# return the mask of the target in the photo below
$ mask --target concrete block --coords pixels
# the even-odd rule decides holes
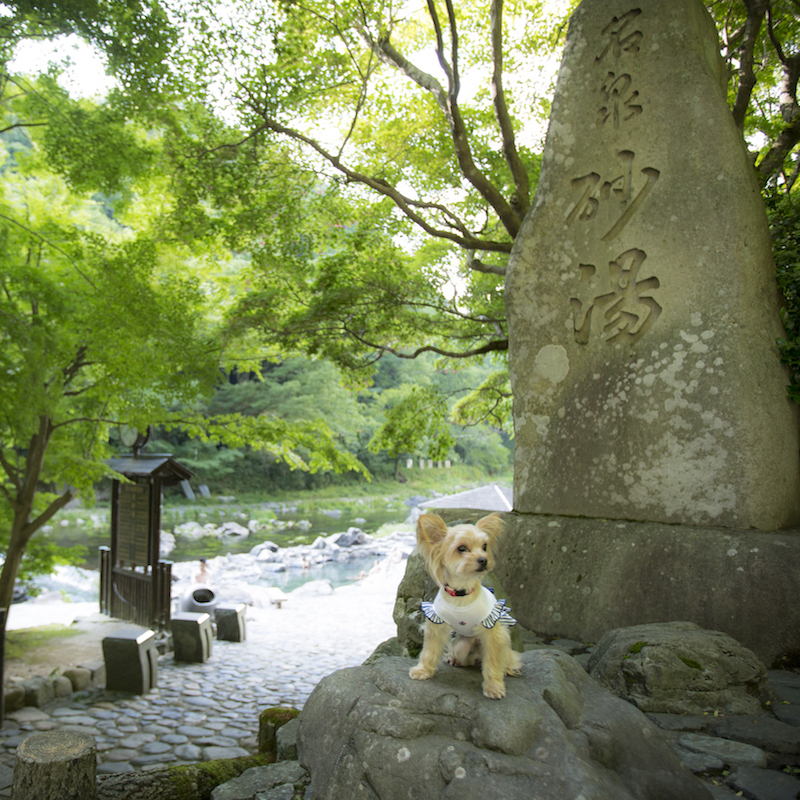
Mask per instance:
[[[217,627],[217,639],[227,641],[240,642],[244,641],[246,637],[245,614],[245,604],[241,603],[237,604],[219,604],[215,610],[215,619]]]
[[[152,630],[140,628],[121,628],[103,639],[102,644],[106,667],[106,689],[142,694],[157,686],[157,667],[158,653],[155,643],[155,635]]]
[[[213,633],[210,615],[206,613],[182,612],[173,616],[171,622],[173,641],[174,657],[176,661],[199,663],[205,662],[210,656],[212,651]]]

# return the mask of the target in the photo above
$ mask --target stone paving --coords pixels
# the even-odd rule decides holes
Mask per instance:
[[[142,770],[171,763],[180,764],[252,754],[257,750],[258,716],[263,709],[279,705],[301,708],[319,680],[338,669],[361,664],[379,644],[397,634],[392,615],[396,591],[406,563],[386,563],[382,571],[354,584],[336,589],[332,594],[293,593],[281,609],[247,609],[246,640],[240,643],[214,640],[210,658],[202,664],[177,663],[171,655],[160,656],[156,688],[141,696],[96,689],[85,690],[40,709],[29,707],[7,714],[0,735],[0,798],[9,796],[16,747],[24,738],[39,731],[56,729],[84,731],[94,736],[98,747],[98,774]]]

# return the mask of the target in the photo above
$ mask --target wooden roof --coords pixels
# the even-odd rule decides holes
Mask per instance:
[[[136,455],[123,455],[110,458],[107,462],[108,466],[115,471],[131,479],[145,477],[159,478],[167,485],[176,484],[183,480],[188,480],[193,476],[193,472],[172,458],[171,454],[140,454]]]

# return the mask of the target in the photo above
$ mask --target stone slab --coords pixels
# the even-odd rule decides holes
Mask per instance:
[[[743,792],[745,796],[754,800],[794,800],[800,793],[800,780],[787,774],[773,770],[760,769],[749,767],[740,767],[726,779],[726,783],[737,792]]]
[[[800,464],[798,460],[798,411],[786,397],[787,374],[779,360],[775,340],[783,335],[766,214],[747,150],[726,103],[727,71],[719,52],[717,28],[700,0],[583,0],[571,19],[554,97],[536,197],[514,241],[506,281],[510,370],[515,430],[514,508],[520,512],[772,530],[800,524]]]
[[[764,768],[767,768],[767,756],[760,748],[739,742],[698,734],[685,734],[679,738],[678,743],[681,747],[696,753],[711,755],[730,765]]]
[[[610,629],[652,622],[687,620],[709,630],[723,631],[754,652],[770,668],[782,654],[800,652],[800,605],[796,601],[800,575],[800,529],[772,532],[514,513],[503,513],[505,528],[495,569],[516,619],[526,628],[548,635],[595,642]],[[781,609],[781,613],[765,615],[764,609]]]
[[[785,724],[769,716],[763,715],[744,715],[718,718],[711,731],[714,735],[753,745],[766,751],[783,754],[796,755],[800,754],[800,728]]]

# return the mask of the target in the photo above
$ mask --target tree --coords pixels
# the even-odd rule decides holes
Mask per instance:
[[[31,537],[78,493],[91,493],[94,482],[107,472],[103,460],[107,454],[108,427],[123,420],[140,424],[159,412],[162,399],[187,401],[214,385],[219,355],[203,331],[199,313],[203,298],[192,283],[162,272],[161,254],[145,240],[106,242],[98,234],[78,236],[68,213],[79,204],[51,180],[29,180],[13,185],[6,174],[0,216],[0,336],[2,340],[0,398],[0,508],[9,525],[4,530],[5,558],[0,576],[0,605],[10,605],[14,583]],[[20,213],[20,201],[25,199],[25,213]]]
[[[248,292],[228,317],[231,334],[255,333],[274,355],[296,352],[329,358],[348,373],[348,380],[367,384],[377,360],[390,353],[405,359],[431,352],[462,363],[488,355],[496,358],[497,372],[457,407],[461,421],[508,422],[510,393],[504,359],[508,344],[502,288],[508,255],[536,185],[540,142],[534,123],[546,120],[552,87],[545,67],[557,56],[574,0],[565,0],[554,14],[535,2],[477,4],[428,1],[421,9],[381,0],[368,4],[334,0],[206,0],[173,7],[171,22],[184,36],[170,39],[171,57],[161,60],[158,87],[185,92],[179,102],[148,103],[144,79],[129,79],[131,89],[112,98],[120,114],[145,113],[168,144],[157,167],[171,177],[175,201],[162,224],[179,242],[208,236],[246,256]],[[797,10],[795,0],[708,0],[731,71],[730,98],[733,117],[754,150],[754,163],[762,182],[790,192],[797,174]]]
[[[233,371],[212,395],[195,406],[196,413],[208,421],[237,415],[253,420],[266,418],[295,430],[305,429],[310,437],[304,441],[297,437],[292,448],[305,457],[320,449],[321,440],[353,456],[353,464],[360,460],[360,435],[363,428],[373,429],[376,425],[366,418],[355,392],[349,392],[342,387],[338,372],[330,363],[292,357],[279,364],[265,363],[259,373]],[[215,491],[268,491],[274,488],[295,488],[312,478],[307,470],[302,477],[287,474],[295,471],[293,462],[264,448],[222,446],[214,441],[203,442],[189,436],[184,427],[167,432],[157,431],[158,440],[151,445],[157,450],[167,449]],[[363,469],[355,474],[363,478]],[[335,452],[330,457],[333,462]]]
[[[0,97],[7,148],[0,192],[0,362],[0,512],[0,543],[5,550],[0,581],[0,606],[11,604],[15,579],[33,553],[45,568],[53,553],[45,547],[31,547],[33,535],[78,493],[92,498],[94,481],[107,473],[109,429],[119,424],[179,426],[198,438],[261,448],[301,469],[362,469],[356,460],[339,449],[335,436],[325,424],[289,422],[263,414],[250,419],[234,413],[204,418],[191,405],[214,390],[227,347],[234,348],[237,342],[221,338],[214,302],[219,303],[219,283],[210,285],[204,265],[218,264],[215,237],[175,237],[159,221],[172,200],[159,169],[165,143],[145,127],[146,118],[130,119],[132,95],[146,96],[146,82],[130,80],[115,109],[72,101],[49,74],[34,82],[0,70]],[[74,28],[105,45],[120,75],[124,75],[138,42],[145,56],[145,77],[157,73],[148,62],[163,30],[135,18],[144,7],[142,3],[102,3],[87,10],[84,4],[15,4],[0,30],[4,58],[18,38]],[[171,108],[171,121],[191,125],[191,114]]]
[[[797,90],[800,73],[800,9],[794,0],[743,0],[731,3],[713,0],[706,4],[717,22],[720,33],[721,51],[730,71],[729,97],[733,118],[738,128],[755,149],[753,154],[756,171],[762,186],[769,184],[780,186],[787,192],[794,188],[800,169],[797,147],[800,142],[800,108],[797,101]]]
[[[333,0],[264,3],[246,0],[224,6],[230,27],[214,1],[193,6],[182,22],[215,87],[228,85],[228,118],[236,123],[192,151],[193,186],[211,182],[199,176],[219,167],[230,177],[228,200],[197,191],[192,197],[216,208],[233,208],[241,224],[241,208],[262,224],[268,215],[252,211],[263,202],[273,216],[273,227],[239,227],[238,246],[253,252],[251,290],[232,316],[233,326],[250,327],[278,347],[325,357],[363,378],[383,353],[411,359],[429,351],[454,360],[496,354],[498,369],[459,409],[461,420],[508,422],[510,393],[504,359],[508,344],[502,289],[508,255],[537,183],[539,143],[531,123],[546,118],[552,85],[534,77],[557,55],[574,1],[566,0],[548,17],[540,4],[520,2],[507,9],[501,0],[484,5],[429,1],[420,9],[390,2],[359,3]],[[797,174],[800,127],[796,95],[800,59],[796,0],[711,0],[708,5],[720,29],[723,55],[731,66],[731,110],[742,133],[753,145],[755,166],[762,182],[792,188]],[[252,173],[277,176],[286,203],[283,209],[253,181]],[[241,179],[247,164],[251,164],[251,178]],[[239,21],[248,20],[249,28],[236,31]]]

